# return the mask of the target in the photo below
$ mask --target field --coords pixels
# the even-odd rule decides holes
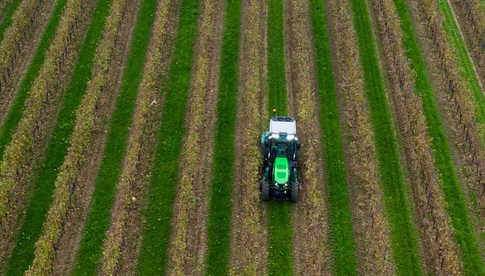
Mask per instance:
[[[0,0],[0,275],[458,275],[485,275],[485,13],[484,0],[37,0]],[[301,148],[298,161],[298,176],[301,186],[298,202],[262,201],[260,187],[263,162],[260,137],[267,129],[275,108],[277,115],[295,117]]]

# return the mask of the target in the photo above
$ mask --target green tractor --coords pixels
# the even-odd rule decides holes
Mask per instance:
[[[268,201],[272,199],[279,200],[290,200],[297,203],[300,184],[297,179],[297,168],[298,152],[300,147],[300,143],[296,134],[296,122],[292,117],[277,116],[270,119],[270,129],[262,135],[261,140],[263,159],[263,179],[261,179],[261,193],[263,201]]]

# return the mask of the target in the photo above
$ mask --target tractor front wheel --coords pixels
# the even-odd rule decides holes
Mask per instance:
[[[262,185],[261,189],[262,199],[264,201],[269,201],[270,199],[270,188],[269,183],[270,182],[263,180],[261,184]]]

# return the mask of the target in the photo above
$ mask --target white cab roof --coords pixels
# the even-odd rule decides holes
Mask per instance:
[[[284,132],[284,133],[296,135],[296,122],[294,119],[287,117],[275,117],[270,120],[270,132],[273,133],[280,133]]]

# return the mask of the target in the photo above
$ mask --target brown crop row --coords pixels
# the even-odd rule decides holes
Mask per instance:
[[[210,183],[211,158],[213,147],[213,132],[216,115],[218,74],[218,59],[221,41],[221,26],[224,13],[223,1],[206,0],[201,3],[203,7],[199,29],[199,37],[193,75],[189,107],[186,120],[187,124],[187,133],[182,154],[180,168],[182,168],[175,201],[173,224],[174,225],[170,250],[169,267],[169,275],[198,275],[203,274],[204,270],[203,266],[206,243],[206,224],[208,193],[207,183]]]
[[[289,82],[288,87],[290,113],[294,113],[298,124],[298,130],[303,144],[300,161],[302,187],[300,199],[295,211],[294,245],[295,270],[297,274],[306,275],[317,275],[328,274],[332,271],[331,250],[329,243],[329,236],[327,220],[327,206],[325,200],[325,182],[321,171],[323,166],[320,153],[323,148],[320,141],[321,134],[318,113],[316,82],[314,78],[312,45],[309,9],[309,1],[286,1],[286,13],[287,38],[285,43],[287,44],[287,66],[289,73],[288,78]]]
[[[433,163],[433,159],[429,136],[427,135],[426,122],[420,98],[414,91],[414,79],[402,44],[403,40],[399,21],[393,2],[388,0],[372,0],[372,6],[378,28],[378,35],[382,42],[383,54],[387,69],[390,86],[388,90],[392,99],[400,134],[408,171],[408,176],[414,201],[414,206],[422,244],[424,260],[428,273],[439,275],[444,273],[456,275],[461,273],[461,265],[456,247],[453,240],[453,232],[446,212],[444,199],[440,187],[440,180]]]
[[[244,0],[243,5],[241,51],[241,77],[239,90],[240,96],[238,104],[238,112],[236,140],[236,168],[233,197],[234,203],[232,219],[233,223],[232,246],[231,275],[263,275],[266,270],[267,251],[264,209],[260,198],[258,172],[261,166],[261,158],[259,138],[263,129],[262,120],[266,106],[264,102],[265,84],[265,61],[264,35],[266,14],[264,1],[256,0]]]
[[[359,250],[360,269],[362,274],[393,274],[395,270],[390,240],[390,230],[385,213],[383,192],[379,184],[375,145],[365,93],[363,75],[361,69],[357,38],[352,19],[349,1],[343,1],[331,0],[331,13],[336,23],[335,36],[337,88],[338,94],[341,98],[342,120],[345,132],[344,146],[347,155],[346,159],[351,189],[353,193],[351,200],[354,204],[354,220],[358,223],[356,237]]]
[[[22,2],[15,13],[12,18],[12,23],[9,28],[5,31],[4,37],[0,45],[0,96],[7,92],[7,86],[15,80],[14,75],[15,69],[25,54],[25,50],[24,46],[30,43],[33,35],[45,18],[46,7],[49,5],[49,1],[43,0],[30,0]]]
[[[176,18],[172,18],[172,7],[179,1],[169,0],[163,0],[159,2],[156,15],[148,58],[145,65],[143,78],[139,90],[136,108],[132,124],[122,172],[117,188],[117,194],[110,226],[104,241],[102,262],[100,275],[112,275],[119,274],[123,260],[127,255],[136,255],[136,249],[133,233],[129,232],[129,227],[138,223],[137,218],[142,207],[142,198],[150,180],[150,169],[153,165],[153,151],[156,147],[156,132],[160,125],[160,118],[162,102],[162,95],[160,91],[167,76],[172,43],[175,32],[172,25]],[[135,270],[134,265],[124,263],[123,271],[131,273]]]
[[[37,242],[32,266],[27,271],[26,275],[45,275],[53,273],[53,263],[56,256],[56,246],[62,234],[64,227],[76,211],[77,195],[86,188],[86,183],[79,181],[81,171],[91,152],[91,146],[93,142],[101,133],[105,116],[104,111],[109,103],[105,100],[110,97],[109,93],[113,93],[113,88],[110,84],[110,79],[113,75],[114,66],[113,61],[119,42],[122,38],[118,35],[121,28],[127,5],[127,0],[114,2],[107,18],[103,37],[96,51],[95,64],[91,79],[88,84],[86,93],[77,112],[76,126],[72,135],[69,149],[55,183],[54,199],[43,227],[43,234]]]
[[[81,41],[86,25],[90,18],[85,13],[93,8],[93,1],[83,1],[69,0],[67,4],[55,37],[46,55],[45,62],[41,69],[38,77],[34,82],[25,106],[24,114],[10,144],[6,148],[0,168],[0,229],[2,241],[8,241],[13,234],[19,210],[22,206],[24,193],[28,189],[29,179],[33,169],[39,161],[51,126],[56,115],[57,104],[62,91],[68,81],[71,70],[78,54],[77,46]],[[8,243],[2,243],[2,247]],[[4,252],[1,247],[0,253]]]
[[[451,116],[454,120],[452,125],[456,134],[456,142],[461,153],[468,164],[468,174],[471,178],[467,179],[471,188],[476,196],[480,206],[485,206],[485,150],[483,144],[483,136],[485,132],[485,126],[479,124],[474,117],[476,106],[475,102],[471,98],[471,92],[458,71],[456,56],[454,50],[450,45],[447,40],[446,34],[442,28],[442,19],[440,19],[438,2],[430,0],[421,0],[417,2],[425,16],[427,34],[431,39],[434,46],[437,50],[437,61],[441,67],[445,83],[446,99],[447,108]]]
[[[465,38],[475,60],[478,66],[478,72],[483,83],[485,80],[485,8],[482,0],[452,0],[451,1],[458,12],[458,18],[460,21],[460,27],[463,29]]]

